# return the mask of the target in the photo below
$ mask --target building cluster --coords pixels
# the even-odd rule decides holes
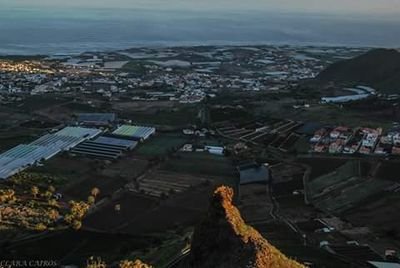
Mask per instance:
[[[122,156],[125,152],[132,150],[140,143],[148,139],[155,134],[156,129],[152,127],[129,125],[118,125],[115,114],[104,114],[96,113],[94,114],[83,114],[78,116],[77,126],[67,126],[60,130],[45,134],[29,144],[21,144],[7,151],[0,154],[0,179],[5,179],[34,165],[39,165],[44,161],[49,159],[62,152],[68,151],[71,155],[77,155],[108,160],[115,160]],[[104,131],[105,126],[109,127]]]
[[[312,50],[308,51],[301,48],[284,46],[280,47],[267,46],[247,47],[228,47],[211,47],[206,50],[193,48],[161,48],[150,51],[144,49],[134,52],[107,52],[85,53],[78,56],[56,56],[29,61],[6,60],[0,61],[0,101],[5,102],[19,101],[26,96],[52,93],[69,94],[91,94],[114,100],[131,98],[132,100],[149,101],[165,100],[185,103],[196,103],[201,101],[207,96],[215,96],[216,92],[223,89],[232,90],[280,90],[300,80],[314,77],[327,63],[316,56],[312,58]]]
[[[4,60],[0,60],[0,69],[2,72],[23,73],[27,74],[48,73],[52,73],[51,69],[47,66],[43,66],[40,62],[36,61],[21,61],[23,62],[18,61]]]
[[[400,129],[395,128],[384,134],[382,128],[377,128],[377,129],[361,127],[353,129],[345,126],[340,126],[336,127],[326,127],[316,131],[310,141],[311,147],[311,151],[317,153],[344,154],[353,154],[357,153],[361,154],[390,155],[400,155]]]

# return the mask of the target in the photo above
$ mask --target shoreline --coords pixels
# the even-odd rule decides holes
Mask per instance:
[[[358,49],[387,48],[400,49],[400,47],[383,46],[363,45],[334,43],[323,43],[301,42],[297,43],[283,42],[270,42],[266,41],[256,42],[217,41],[203,42],[170,42],[157,42],[141,43],[124,46],[96,46],[90,47],[86,45],[76,46],[78,48],[67,50],[62,48],[68,45],[61,45],[60,44],[60,49],[55,49],[54,46],[49,46],[49,49],[29,49],[19,49],[21,52],[4,52],[4,50],[13,51],[18,49],[0,48],[0,57],[17,57],[21,56],[32,57],[63,56],[77,56],[83,53],[105,53],[127,51],[131,49],[165,49],[169,48],[208,47],[255,47],[259,46],[266,47],[270,46],[273,47],[286,46],[296,48],[311,48],[315,47],[320,48],[341,48]],[[50,47],[54,47],[51,50]]]

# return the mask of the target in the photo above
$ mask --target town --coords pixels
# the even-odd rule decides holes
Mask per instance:
[[[244,220],[289,257],[309,267],[378,267],[382,264],[399,262],[397,211],[400,204],[398,174],[400,147],[400,115],[397,95],[365,83],[323,83],[317,80],[321,72],[336,62],[360,56],[367,52],[366,48],[274,46],[200,46],[196,47],[144,48],[105,52],[87,52],[77,55],[3,57],[0,61],[0,230],[1,249],[10,259],[22,255],[31,258],[58,257],[60,265],[80,267],[96,256],[114,264],[123,259],[140,259],[157,267],[185,267],[185,261],[192,249],[190,245],[196,227],[208,213],[210,194],[223,184],[235,191],[235,202]]]
[[[3,103],[21,100],[21,96],[28,95],[38,95],[55,92],[77,96],[82,95],[97,95],[112,100],[127,98],[146,101],[163,100],[178,101],[182,103],[194,103],[202,101],[205,96],[212,96],[221,89],[258,91],[263,90],[281,90],[301,79],[313,78],[328,64],[334,60],[359,54],[364,50],[358,49],[349,50],[342,48],[320,50],[313,48],[298,48],[285,46],[279,47],[260,46],[262,47],[208,47],[149,49],[133,49],[125,51],[105,53],[85,53],[76,56],[62,55],[43,57],[26,61],[0,60],[0,96]]]

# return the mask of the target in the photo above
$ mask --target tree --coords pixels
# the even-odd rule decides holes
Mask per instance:
[[[102,258],[99,258],[95,259],[94,257],[90,257],[87,261],[87,263],[86,268],[106,268],[107,266],[105,262],[100,259]]]
[[[73,216],[73,217],[78,219],[82,219],[88,211],[90,207],[90,206],[84,202],[82,202],[70,201],[70,212]]]
[[[35,230],[40,231],[45,231],[47,228],[47,226],[42,223],[39,223],[35,225]]]
[[[7,202],[11,203],[15,201],[16,201],[15,191],[11,189],[6,189],[8,190],[0,190],[0,203],[4,203]]]
[[[100,195],[100,190],[96,187],[95,187],[91,190],[91,194],[95,199],[99,193]]]
[[[48,191],[52,193],[54,193],[56,191],[55,186],[54,188],[51,184],[48,188]]]
[[[59,207],[58,201],[55,199],[50,199],[49,201],[48,199],[48,204],[51,206],[55,207]]]
[[[82,226],[82,222],[78,220],[74,220],[72,223],[72,228],[75,230],[79,230]]]
[[[49,212],[48,210],[48,215],[49,219],[50,219],[54,221],[58,219],[59,217],[59,212],[57,210],[53,209],[52,208]]]
[[[67,222],[68,224],[72,224],[74,220],[74,219],[73,215],[69,214],[67,214],[67,216],[66,214],[64,218],[65,222]]]
[[[36,199],[36,198],[39,193],[39,188],[36,186],[32,186],[31,189],[31,193],[35,199]]]
[[[44,195],[46,198],[46,199],[50,200],[53,195],[54,194],[50,191],[46,191],[44,194]]]
[[[93,196],[88,196],[88,200],[87,200],[89,205],[93,205],[95,202],[95,197]]]

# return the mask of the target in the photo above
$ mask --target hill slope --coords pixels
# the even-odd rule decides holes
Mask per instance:
[[[400,52],[393,49],[373,49],[366,53],[355,58],[338,62],[333,64],[328,67],[317,76],[316,80],[324,83],[331,82],[347,84],[361,84],[371,86],[383,92],[390,93],[400,93]]]
[[[193,239],[190,255],[183,267],[200,268],[208,267],[221,268],[281,268],[304,268],[304,266],[294,261],[289,259],[267,241],[253,228],[245,224],[237,208],[232,204],[233,194],[233,189],[224,186],[217,189],[214,193],[206,219],[196,228]]]

